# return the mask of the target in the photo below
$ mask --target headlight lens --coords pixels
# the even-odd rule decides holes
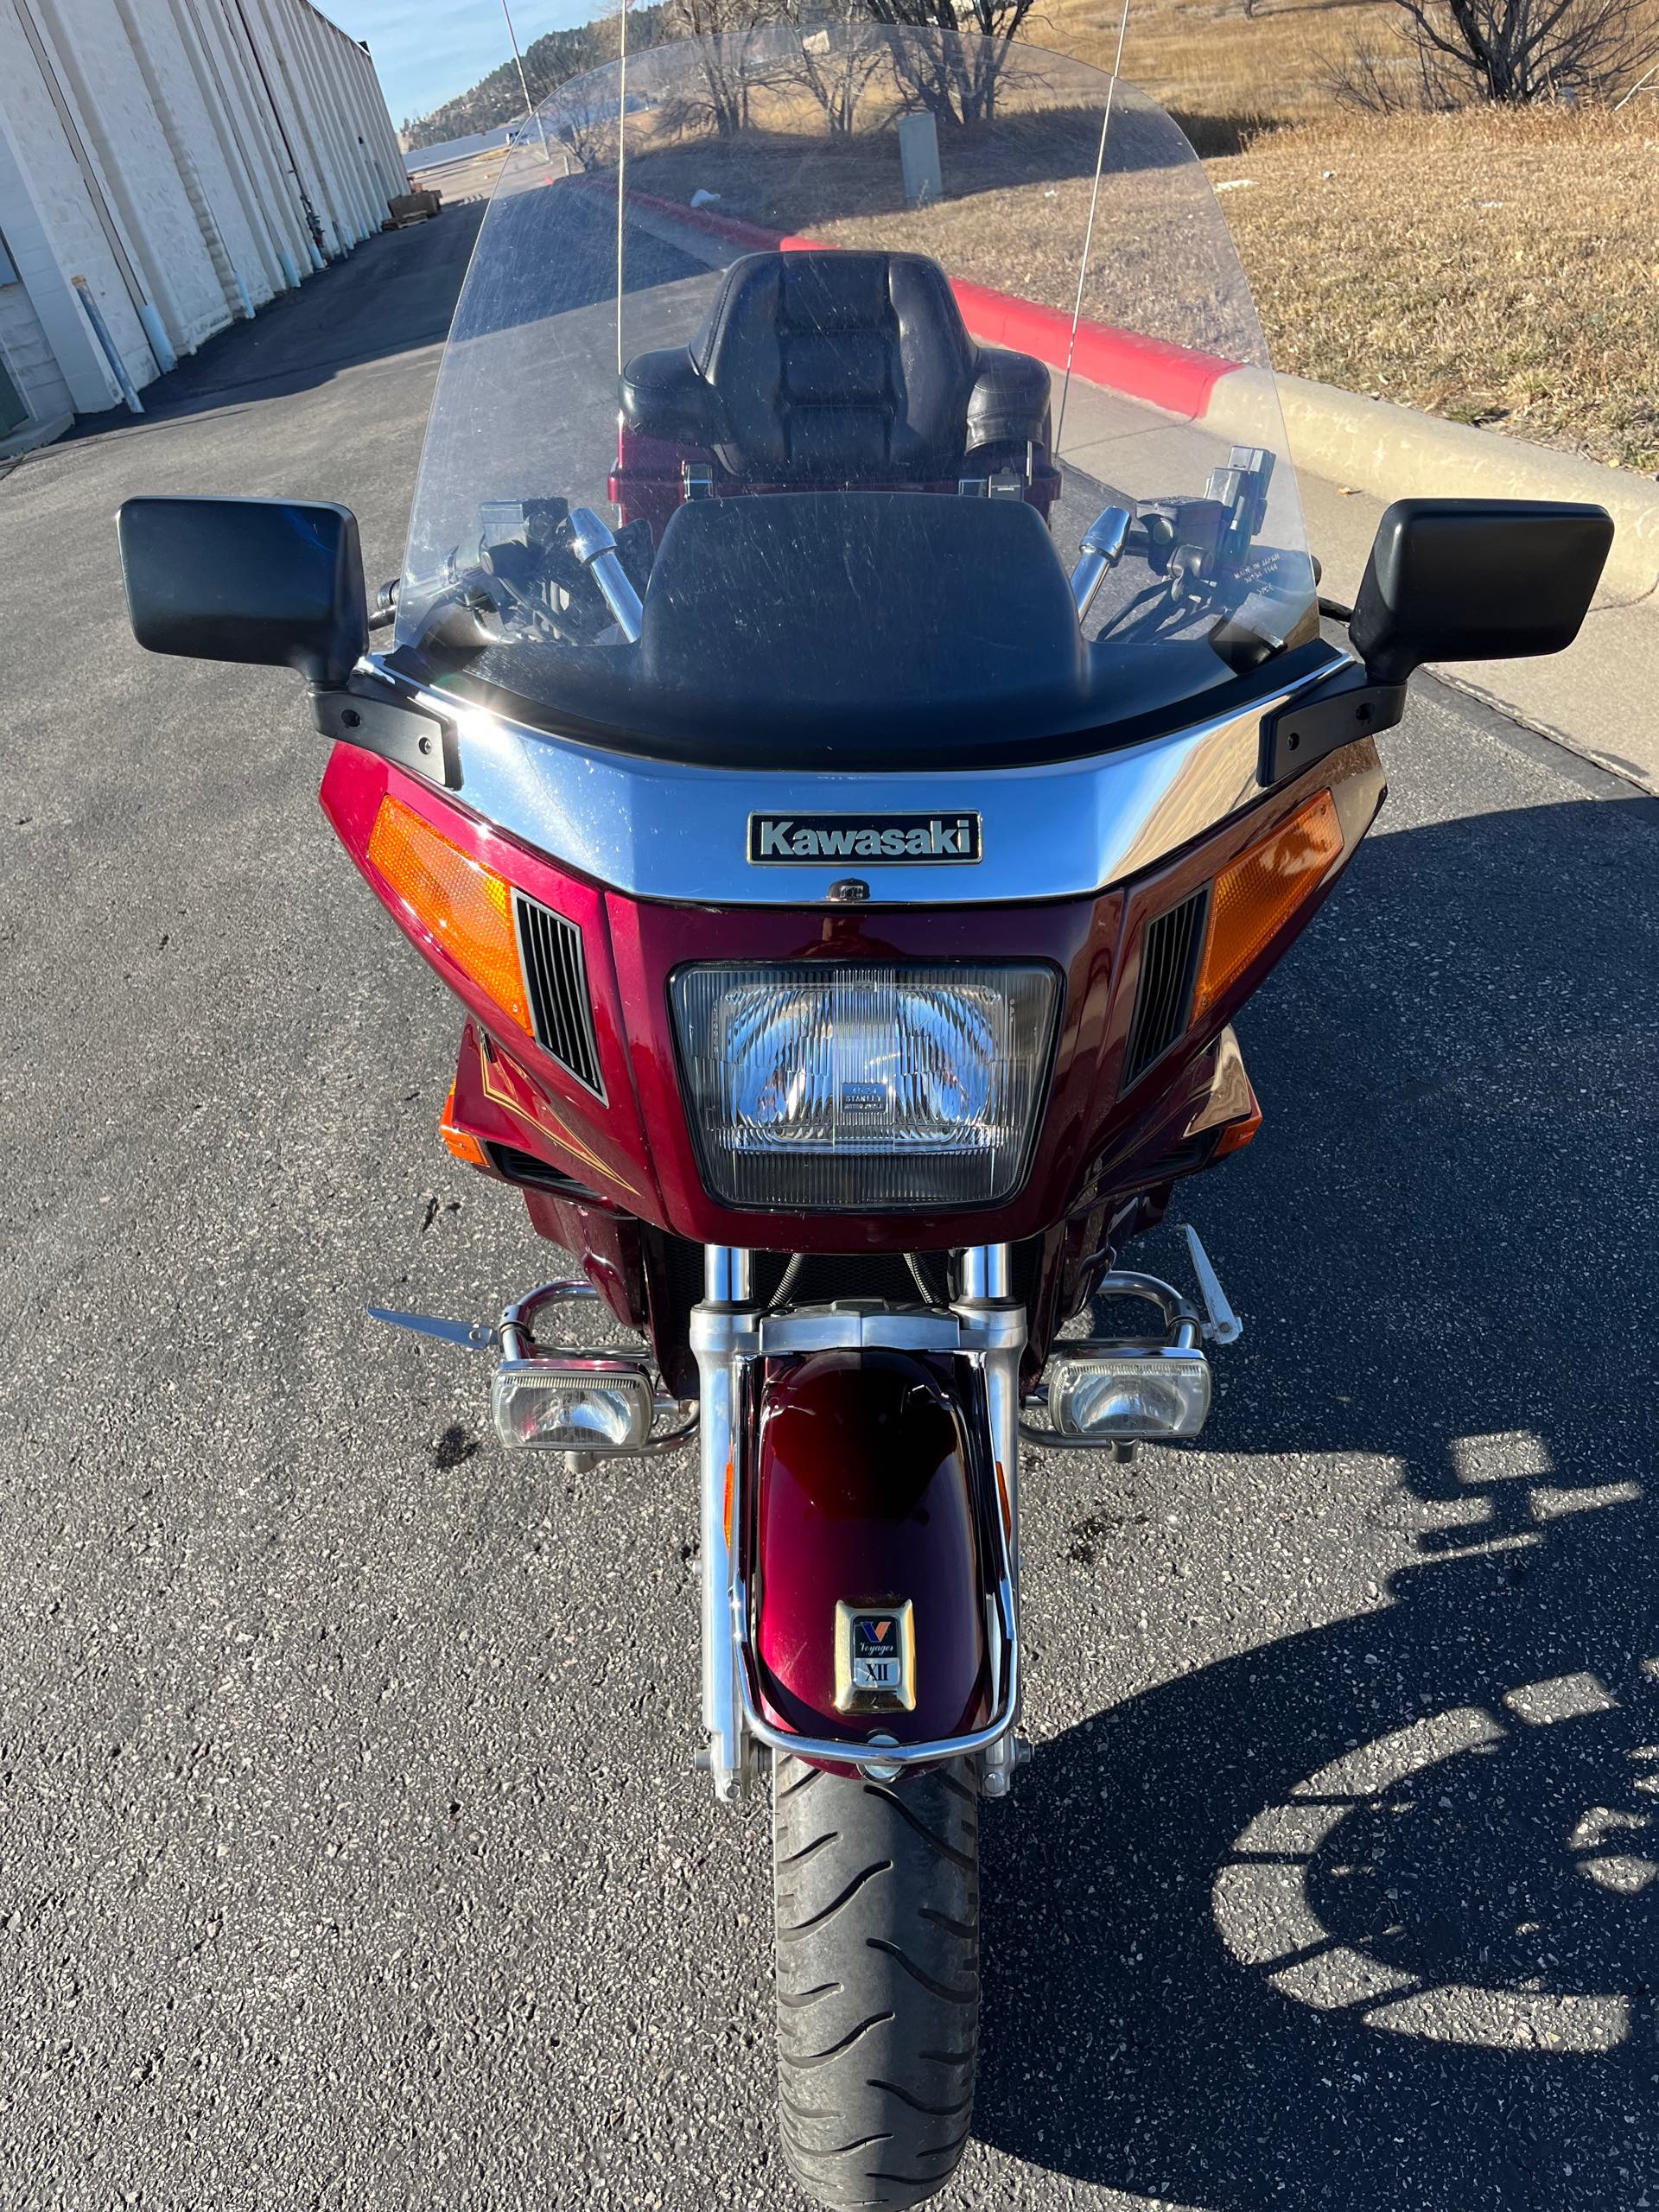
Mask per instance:
[[[499,1437],[506,1448],[541,1448],[623,1454],[637,1448],[651,1430],[654,1414],[653,1391],[645,1374],[592,1360],[575,1362],[531,1357],[499,1364],[493,1385],[493,1413]]]
[[[1057,972],[1044,964],[930,967],[798,963],[748,966],[704,963],[678,969],[670,983],[676,1024],[706,1182],[713,1197],[743,1209],[826,1211],[950,1208],[1006,1199],[1024,1174],[1048,1065],[1058,992]]]
[[[1202,1428],[1211,1404],[1211,1376],[1202,1350],[1126,1344],[1071,1358],[1057,1357],[1046,1376],[1049,1416],[1054,1428],[1063,1435],[1096,1440],[1194,1435]]]

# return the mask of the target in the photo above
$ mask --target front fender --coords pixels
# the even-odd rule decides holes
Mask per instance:
[[[804,1735],[863,1738],[878,1730],[900,1744],[964,1733],[989,1720],[993,1695],[987,1624],[996,1498],[982,1385],[971,1363],[957,1356],[868,1349],[826,1351],[767,1362],[761,1376],[749,1554],[750,1636],[766,1717],[776,1726]],[[868,1615],[874,1634],[887,1618],[908,1646],[905,1704],[875,1691],[879,1711],[848,1685],[854,1616]]]

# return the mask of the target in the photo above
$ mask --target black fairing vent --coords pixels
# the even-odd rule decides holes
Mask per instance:
[[[590,1189],[557,1170],[537,1156],[507,1144],[490,1141],[485,1147],[494,1166],[500,1173],[517,1184],[548,1192],[578,1203],[593,1204],[596,1196]]]
[[[602,1099],[606,1096],[601,1076],[580,929],[563,918],[520,894],[515,898],[519,938],[535,1033],[539,1044],[582,1084]]]
[[[1198,955],[1202,945],[1209,888],[1205,886],[1148,923],[1144,930],[1137,995],[1127,1046],[1122,1088],[1135,1083],[1186,1027]]]

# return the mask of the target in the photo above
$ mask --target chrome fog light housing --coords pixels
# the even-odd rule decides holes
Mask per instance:
[[[1080,1441],[1190,1437],[1200,1432],[1210,1408],[1211,1389],[1209,1364],[1201,1349],[1170,1345],[1127,1344],[1121,1346],[1092,1348],[1083,1355],[1054,1358],[1046,1376],[1048,1418],[1058,1435]]]
[[[602,1455],[625,1454],[639,1449],[652,1428],[656,1394],[644,1370],[620,1362],[533,1357],[503,1362],[496,1370],[492,1389],[492,1410],[498,1435],[505,1448],[552,1450]]]

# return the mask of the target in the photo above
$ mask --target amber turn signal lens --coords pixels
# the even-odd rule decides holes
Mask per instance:
[[[1332,795],[1321,791],[1268,837],[1248,850],[1216,877],[1212,891],[1206,940],[1194,999],[1192,1019],[1198,1020],[1239,978],[1319,887],[1343,849],[1343,837]]]
[[[531,1024],[507,883],[443,837],[412,810],[389,794],[382,799],[366,851],[369,863],[459,967],[504,1012],[527,1031]]]
[[[454,1086],[452,1083],[447,1096],[440,1123],[440,1135],[451,1154],[460,1161],[480,1168],[487,1165],[482,1145],[478,1138],[456,1124],[454,1118]]]
[[[1246,1117],[1224,1128],[1217,1141],[1211,1156],[1212,1164],[1249,1147],[1261,1129],[1263,1120],[1262,1111],[1258,1104]]]

